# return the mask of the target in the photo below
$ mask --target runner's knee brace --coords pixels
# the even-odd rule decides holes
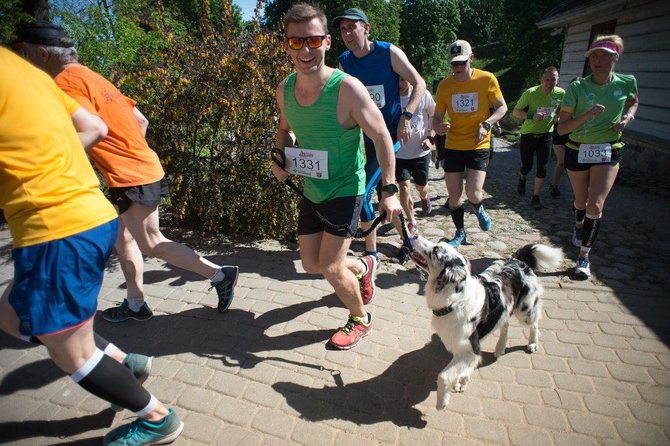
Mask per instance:
[[[84,389],[102,399],[135,412],[138,416],[142,416],[154,410],[158,402],[137,380],[128,369],[110,357],[104,354],[102,350],[96,348],[94,354],[87,360],[85,364],[72,374],[71,378]]]

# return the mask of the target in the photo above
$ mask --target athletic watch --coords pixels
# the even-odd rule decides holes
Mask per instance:
[[[404,111],[402,114],[402,116],[404,116],[408,118],[410,121],[413,117],[413,113],[412,113],[408,111]]]
[[[487,131],[489,131],[491,129],[492,125],[486,121],[483,121],[481,124],[482,127]]]
[[[386,192],[392,195],[396,194],[398,191],[398,187],[396,184],[392,183],[382,186],[381,190],[384,192]]]

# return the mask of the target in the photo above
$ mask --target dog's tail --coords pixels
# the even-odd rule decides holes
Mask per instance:
[[[563,251],[560,248],[552,247],[540,244],[529,244],[517,250],[513,257],[526,263],[533,271],[546,270],[552,270],[559,267],[564,257]]]

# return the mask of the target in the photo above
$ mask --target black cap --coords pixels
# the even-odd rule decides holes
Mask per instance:
[[[17,37],[11,44],[14,44],[22,42],[47,46],[63,47],[65,48],[74,47],[74,43],[73,39],[69,37],[61,27],[56,25],[49,21],[43,20],[35,20],[19,30]]]
[[[357,8],[351,8],[346,10],[343,14],[333,19],[332,23],[334,27],[339,28],[339,22],[343,19],[348,19],[354,21],[361,21],[366,24],[370,24],[367,15],[361,10]]]

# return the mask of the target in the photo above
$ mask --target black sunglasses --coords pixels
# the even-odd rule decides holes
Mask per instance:
[[[293,50],[301,50],[306,42],[310,49],[316,49],[321,47],[325,38],[329,35],[325,34],[325,35],[312,36],[304,37],[285,37],[289,47]]]
[[[466,65],[468,61],[467,60],[463,61],[454,61],[449,64],[454,67],[457,66],[464,66]]]

